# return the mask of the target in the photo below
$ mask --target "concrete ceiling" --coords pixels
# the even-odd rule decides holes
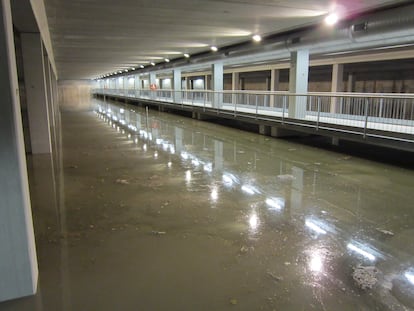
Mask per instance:
[[[384,6],[407,2],[403,0],[232,0],[116,0],[44,0],[57,70],[60,79],[88,79],[112,72],[155,62],[163,62],[165,57],[171,59],[183,57],[183,53],[192,54],[209,50],[210,45],[223,46],[249,40],[253,34],[273,34],[320,22],[330,12],[338,12],[340,16],[344,17]]]

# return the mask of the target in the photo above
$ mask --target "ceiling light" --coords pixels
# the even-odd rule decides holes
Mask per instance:
[[[187,53],[185,53],[183,54],[185,58],[189,58],[191,56]]]
[[[144,68],[145,66],[144,65],[140,65],[140,68]]]
[[[153,62],[149,63],[153,66],[155,66],[155,63]]]
[[[214,52],[217,52],[218,50],[219,49],[215,46],[211,46],[211,50]]]
[[[131,68],[131,70],[135,70],[137,68],[132,67],[134,68]]]
[[[171,61],[167,58],[163,59],[166,61],[164,62],[168,62],[167,63]]]
[[[330,14],[325,17],[325,23],[330,26],[331,26],[337,23],[339,19],[337,14],[333,13]]]
[[[253,41],[258,42],[260,42],[262,39],[260,35],[257,34],[252,37]]]
[[[123,70],[126,72],[128,72],[128,69]]]

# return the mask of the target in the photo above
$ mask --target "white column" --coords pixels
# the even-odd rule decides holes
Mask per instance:
[[[278,91],[279,87],[279,79],[280,73],[279,69],[272,69],[271,72],[270,91],[275,92],[273,91]],[[274,107],[275,105],[275,97],[273,94],[270,98],[270,107]]]
[[[354,85],[355,77],[353,73],[349,73],[348,77],[347,86],[347,92],[353,92],[354,90]]]
[[[238,97],[236,91],[240,90],[240,83],[239,72],[233,72],[232,75],[232,91],[234,92],[232,96],[232,101],[233,105],[236,105],[237,103],[237,99]]]
[[[0,107],[0,209],[0,301],[3,301],[34,294],[37,287],[38,272],[31,211],[24,144],[19,97],[15,52],[14,47],[12,18],[9,0],[0,0],[0,94],[2,94],[2,103]]]
[[[217,108],[221,107],[223,99],[223,94],[221,93],[223,90],[223,64],[221,63],[214,63],[212,66],[212,90],[215,92],[220,92],[218,93],[214,93],[213,107],[217,107]]]
[[[182,85],[181,70],[179,69],[174,69],[173,72],[173,99],[175,103],[181,103],[182,99],[181,98],[181,91]]]
[[[24,73],[24,78],[26,93],[28,114],[32,154],[52,153],[51,138],[49,124],[48,98],[46,94],[45,72],[43,64],[43,58],[41,37],[39,33],[22,33],[21,38]]]
[[[342,91],[343,83],[343,64],[333,64],[332,71],[332,75],[331,92],[333,93],[340,92]],[[333,97],[331,98],[330,111],[332,113],[336,113],[338,109],[337,105],[339,104],[338,98]]]
[[[299,94],[306,94],[308,90],[309,57],[309,50],[299,50],[291,53],[291,59],[289,81],[289,89],[290,93]],[[304,118],[306,114],[306,109],[307,97],[291,96],[289,100],[289,117],[294,118]]]
[[[150,72],[149,75],[149,86],[153,85],[152,84],[156,85],[156,76],[155,72]],[[156,97],[156,93],[155,91],[151,91],[150,98],[154,99]]]

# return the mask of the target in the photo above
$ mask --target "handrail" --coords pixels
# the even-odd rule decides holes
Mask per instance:
[[[347,97],[351,98],[355,97],[362,98],[384,98],[407,99],[414,99],[414,93],[371,93],[349,92],[316,92],[298,93],[294,93],[287,91],[271,91],[249,90],[226,90],[220,91],[206,90],[190,89],[192,90],[184,89],[180,90],[168,89],[162,89],[152,90],[148,88],[138,89],[118,89],[117,92],[140,91],[148,91],[152,92],[163,91],[177,92],[192,93],[196,92],[199,93],[211,93],[234,94],[241,94],[264,95],[275,95],[298,96],[310,96],[333,97]],[[102,90],[108,90],[107,88]]]

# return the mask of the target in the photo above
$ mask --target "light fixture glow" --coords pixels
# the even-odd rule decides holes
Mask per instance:
[[[252,37],[253,41],[258,42],[260,42],[262,39],[260,35],[257,34]]]
[[[219,49],[215,46],[211,46],[210,48],[213,52],[217,52],[218,50]]]
[[[164,62],[168,62],[167,63],[171,61],[167,58],[163,59],[166,61]]]
[[[189,58],[191,56],[187,53],[185,53],[183,54],[185,58]]]
[[[141,66],[139,67],[143,69],[145,66],[143,65],[139,65]]]
[[[328,15],[327,15],[325,19],[325,23],[330,26],[332,26],[337,23],[339,19],[337,14],[333,13],[332,13]]]
[[[155,63],[153,62],[149,63],[153,66],[155,66]]]
[[[172,164],[172,162],[170,161],[167,163],[167,167],[170,168],[171,168]]]

